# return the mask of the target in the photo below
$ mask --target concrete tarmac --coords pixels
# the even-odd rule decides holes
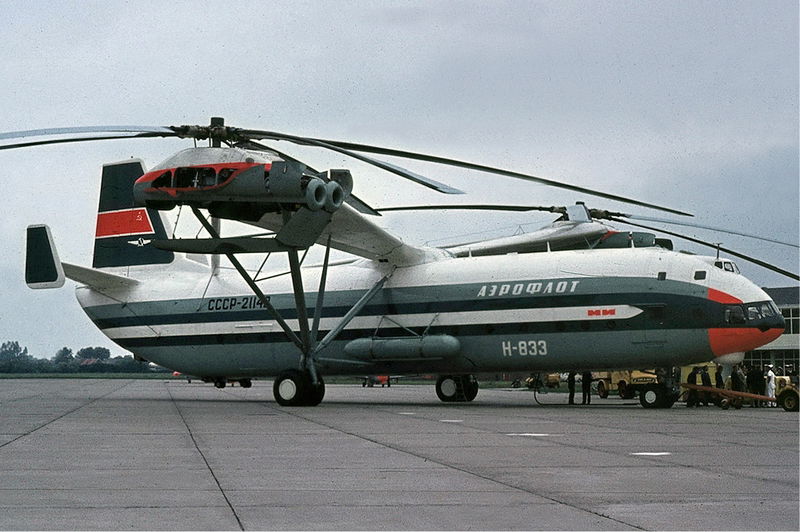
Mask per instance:
[[[539,396],[545,406],[536,405],[532,392],[507,389],[481,390],[473,404],[439,403],[432,386],[395,385],[390,388],[329,385],[324,403],[316,408],[281,408],[273,401],[270,381],[256,381],[251,389],[225,388],[176,380],[0,380],[0,529],[332,530],[413,529],[654,530],[798,530],[798,414],[772,408],[721,411],[717,408],[645,410],[633,401],[593,398],[592,406],[567,406],[565,393]]]

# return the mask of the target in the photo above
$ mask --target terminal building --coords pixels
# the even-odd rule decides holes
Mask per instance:
[[[763,288],[780,309],[786,321],[785,333],[772,342],[757,349],[746,353],[744,364],[762,368],[767,364],[773,364],[776,369],[776,373],[786,371],[790,373],[796,373],[800,367],[800,287],[786,287],[782,288]]]

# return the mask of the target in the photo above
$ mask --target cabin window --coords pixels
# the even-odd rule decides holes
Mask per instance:
[[[216,173],[214,169],[209,167],[181,167],[176,169],[175,176],[175,188],[197,188],[214,186],[216,183]]]
[[[153,187],[156,188],[172,187],[172,172],[168,170],[163,173],[159,176],[153,181]]]
[[[705,280],[707,272],[705,270],[701,270],[699,271],[695,271],[694,274],[694,279],[697,280]]]
[[[219,175],[219,183],[223,183],[229,179],[236,171],[236,169],[234,168],[224,168],[219,171],[218,177]]]
[[[666,272],[658,272],[657,278],[661,281],[666,280],[667,274]]]

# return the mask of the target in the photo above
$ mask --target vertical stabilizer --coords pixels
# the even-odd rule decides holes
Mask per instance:
[[[167,239],[164,223],[158,210],[134,206],[133,191],[133,183],[145,173],[142,160],[132,159],[123,162],[104,165],[103,169],[97,221],[93,263],[93,267],[100,268],[172,263],[175,255],[169,251],[160,250],[149,244],[153,239]]]
[[[25,274],[26,284],[32,289],[58,288],[64,285],[65,275],[55,247],[50,229],[47,225],[32,225],[27,227]]]

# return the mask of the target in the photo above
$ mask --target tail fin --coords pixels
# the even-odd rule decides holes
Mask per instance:
[[[165,227],[159,212],[153,209],[135,206],[133,196],[133,183],[145,173],[142,160],[132,159],[124,162],[103,165],[93,261],[93,267],[98,268],[171,263],[174,259],[173,252],[161,250],[149,245],[151,240],[167,238]]]
[[[27,285],[32,289],[59,288],[64,285],[65,275],[55,247],[50,229],[47,225],[32,225],[27,227],[25,277]]]

